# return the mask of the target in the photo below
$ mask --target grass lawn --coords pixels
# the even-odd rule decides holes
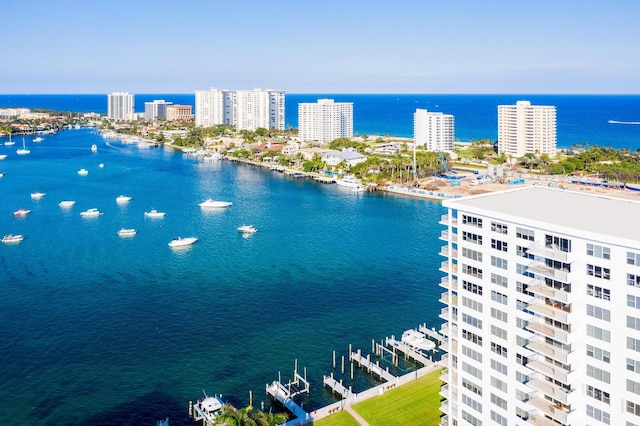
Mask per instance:
[[[359,414],[372,426],[403,425],[414,425],[435,426],[439,424],[441,413],[439,409],[441,398],[439,394],[442,383],[439,377],[442,370],[437,370],[419,379],[388,391],[381,395],[353,405],[352,408]],[[320,426],[349,426],[359,424],[346,412],[340,412],[313,424]]]

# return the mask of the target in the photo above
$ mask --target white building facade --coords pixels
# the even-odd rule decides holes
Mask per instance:
[[[550,188],[535,186],[443,201],[448,211],[440,220],[446,228],[441,237],[446,243],[439,253],[447,258],[440,267],[446,274],[440,285],[445,288],[440,300],[447,305],[439,314],[444,321],[441,331],[446,337],[442,362],[446,367],[441,376],[444,382],[441,425],[516,425],[523,426],[609,425],[640,426],[640,230],[632,224],[640,214],[640,203],[636,202]],[[603,220],[603,212],[616,212],[615,220]]]
[[[239,130],[249,130],[254,131],[259,128],[284,130],[285,104],[285,92],[268,89],[240,90],[225,90],[211,89],[209,90],[199,90],[195,92],[195,125],[203,127],[211,127],[217,125],[225,125],[234,126]]]
[[[522,157],[525,153],[541,154],[545,153],[552,157],[556,155],[557,138],[556,133],[556,108],[552,106],[532,106],[529,101],[519,101],[514,105],[504,105],[498,106],[498,152],[517,157]]]
[[[299,139],[303,141],[310,141],[324,143],[328,143],[339,138],[349,138],[353,137],[353,103],[347,102],[336,102],[332,99],[320,99],[315,103],[298,103],[298,129]]]
[[[429,151],[453,151],[453,146],[455,138],[455,123],[454,116],[440,112],[429,112],[425,109],[416,109],[414,116],[414,140],[416,145],[422,146]]]
[[[167,102],[163,100],[154,100],[151,102],[145,102],[145,106],[144,119],[147,121],[151,121],[155,120],[159,118],[166,118],[167,112],[167,106],[172,105],[172,102]]]
[[[108,97],[108,118],[112,120],[119,121],[129,120],[133,118],[135,105],[134,100],[134,95],[127,92],[114,92],[107,95]]]

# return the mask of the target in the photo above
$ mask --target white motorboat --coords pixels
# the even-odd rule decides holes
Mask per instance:
[[[40,199],[46,195],[45,193],[37,192],[33,193],[31,193],[31,198],[34,199]]]
[[[134,236],[138,233],[137,232],[135,229],[131,228],[122,228],[118,231],[118,235],[122,237],[127,237]]]
[[[69,200],[64,200],[60,202],[59,205],[61,208],[65,208],[72,207],[75,203],[75,201]]]
[[[23,137],[23,148],[21,149],[17,149],[16,152],[19,155],[25,155],[30,154],[30,150],[26,149],[25,141]]]
[[[97,217],[103,214],[104,213],[100,211],[96,208],[93,208],[89,209],[80,213],[81,216],[84,217]]]
[[[258,230],[254,227],[251,225],[244,225],[237,228],[238,231],[245,234],[252,234],[258,232]]]
[[[149,212],[145,212],[144,215],[145,217],[154,218],[162,218],[164,217],[166,213],[164,212],[160,212],[155,209],[153,209]]]
[[[17,243],[23,241],[24,237],[21,235],[20,234],[16,235],[8,234],[9,235],[4,235],[3,239],[2,237],[2,242],[5,243]]]
[[[44,138],[40,137],[37,137],[33,139],[33,142],[38,143],[44,141]]]
[[[225,208],[232,205],[232,202],[221,201],[217,201],[212,199],[207,199],[207,200],[199,204],[200,207],[205,208]]]
[[[82,176],[85,176],[89,174],[88,170],[87,170],[83,168],[79,170],[78,171],[77,173]]]
[[[1,154],[0,156],[0,160],[3,160],[7,158],[7,155],[5,154]]]
[[[122,195],[118,195],[120,196],[116,197],[116,202],[120,204],[129,202],[132,198],[133,197]]]
[[[421,350],[428,351],[435,349],[436,345],[433,341],[429,340],[426,335],[414,329],[411,329],[404,332],[401,339],[402,341],[415,349]]]
[[[363,184],[362,184],[360,179],[358,179],[354,176],[345,176],[335,181],[337,182],[335,183],[340,186],[358,190],[364,188]]]
[[[197,422],[203,421],[204,424],[215,424],[218,416],[222,413],[224,403],[219,396],[207,396],[205,392],[205,397],[197,401],[194,405],[194,420]]]
[[[99,168],[104,168],[104,163],[100,163],[99,166]]]
[[[168,243],[169,247],[179,247],[191,245],[195,243],[198,239],[197,237],[177,237],[172,240],[172,241]]]
[[[93,152],[97,152],[97,145],[95,144],[94,143],[91,147],[91,151]]]
[[[30,210],[22,208],[21,208],[14,212],[13,211],[13,215],[16,217],[23,217],[30,213],[32,211]]]

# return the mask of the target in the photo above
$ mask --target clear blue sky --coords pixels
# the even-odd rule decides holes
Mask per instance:
[[[520,1],[516,0],[401,0],[389,1],[367,0],[185,0],[180,2],[163,0],[27,0],[19,1],[1,0],[0,25],[4,39],[0,64],[0,93],[106,93],[119,90],[135,93],[189,93],[202,88],[238,89],[271,88],[293,93],[580,93],[640,94],[640,0],[569,1],[559,0]]]

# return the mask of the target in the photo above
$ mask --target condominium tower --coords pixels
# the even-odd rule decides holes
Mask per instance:
[[[167,107],[173,103],[162,100],[154,100],[151,102],[145,102],[145,106],[144,119],[147,121],[151,121],[155,120],[159,118],[166,118],[167,112]]]
[[[529,101],[519,101],[514,105],[498,105],[498,152],[516,157],[522,157],[525,153],[540,154],[545,153],[552,157],[556,155],[556,108],[552,106],[532,106]]]
[[[427,151],[452,151],[454,140],[454,116],[440,112],[429,112],[425,109],[416,109],[414,116],[414,141],[416,145],[425,147]]]
[[[239,130],[249,130],[254,131],[258,128],[284,130],[285,92],[268,89],[240,90],[221,90],[213,89],[195,91],[195,125],[203,127],[211,127],[217,125],[235,126]]]
[[[440,377],[444,380],[441,425],[535,425],[550,426],[573,425],[640,425],[640,229],[635,224],[640,214],[640,202],[538,186],[443,201],[448,213],[440,219],[446,229],[440,238],[446,242],[440,253],[446,258],[440,268],[446,274],[440,285],[445,288],[440,300],[447,305],[439,314],[444,321],[441,331],[446,337],[442,361],[446,368]]]
[[[318,99],[317,103],[298,103],[298,126],[299,138],[304,141],[314,141],[322,143],[328,143],[338,138],[349,138],[353,137],[353,103],[349,102],[336,102],[332,99]]]
[[[112,120],[119,121],[129,120],[133,118],[134,108],[134,95],[127,92],[114,92],[107,95],[108,97],[108,118]]]

